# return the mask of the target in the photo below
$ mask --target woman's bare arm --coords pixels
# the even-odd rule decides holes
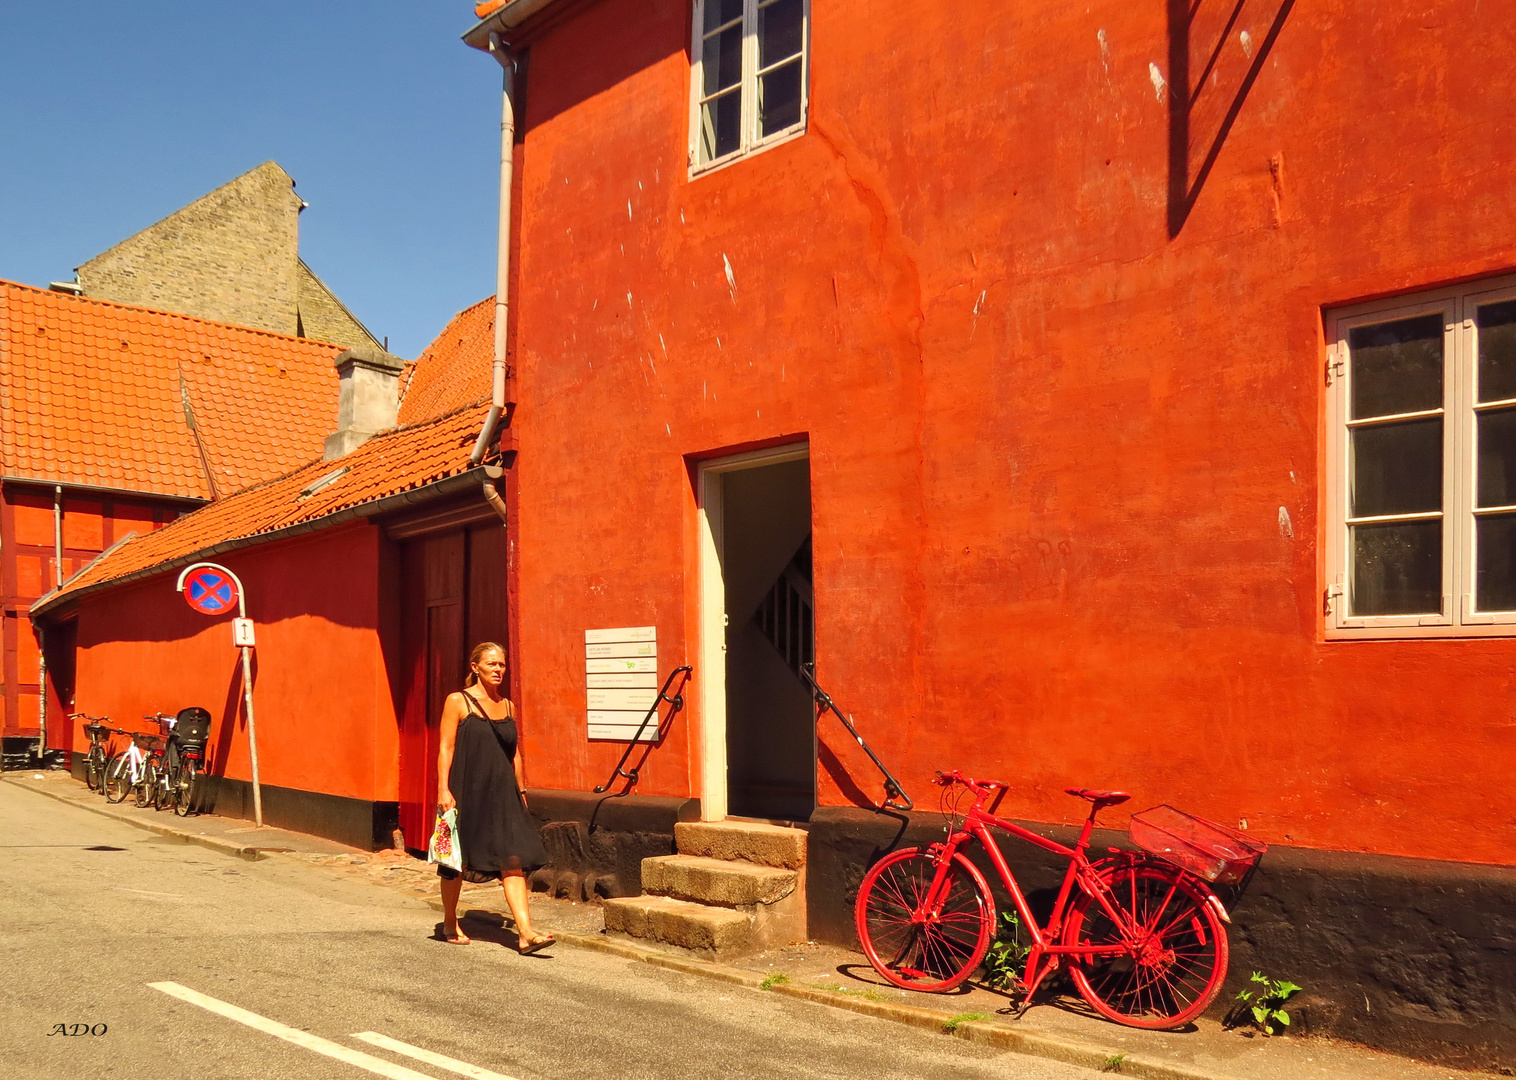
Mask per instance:
[[[514,768],[517,785],[523,804],[526,805],[525,786],[524,758],[520,722],[512,702],[509,715],[516,721],[518,737],[514,763]]]
[[[457,805],[449,786],[449,775],[454,754],[458,724],[467,711],[460,692],[455,692],[446,699],[439,723],[438,781],[438,808],[443,811],[452,809]]]

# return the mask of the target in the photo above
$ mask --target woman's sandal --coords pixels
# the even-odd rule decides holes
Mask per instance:
[[[532,954],[555,943],[555,937],[550,934],[535,938],[525,945],[518,944],[519,954],[524,956]]]
[[[449,944],[458,945],[467,945],[472,943],[472,939],[463,934],[460,929],[451,934],[443,930],[442,940]]]

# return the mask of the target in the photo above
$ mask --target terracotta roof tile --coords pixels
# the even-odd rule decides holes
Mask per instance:
[[[211,498],[201,453],[185,415],[186,395],[221,495],[286,471],[313,457],[335,422],[337,376],[332,362],[342,347],[148,309],[100,301],[0,281],[0,467],[6,475],[56,482],[110,486],[178,496]]]
[[[208,504],[162,528],[129,539],[100,558],[67,583],[63,590],[44,599],[50,605],[81,590],[160,567],[166,571],[191,556],[227,541],[241,540],[323,518],[344,510],[422,486],[469,470],[468,457],[487,409],[478,403],[424,423],[396,429],[374,438],[339,459],[311,461],[288,474]],[[306,497],[301,493],[323,477],[343,469],[339,477]]]
[[[404,373],[399,417],[402,424],[417,423],[489,397],[491,393],[491,369],[493,360],[494,300],[491,296],[459,312],[413,364]]]

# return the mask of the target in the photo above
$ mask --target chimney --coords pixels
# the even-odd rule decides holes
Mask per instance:
[[[334,361],[339,374],[339,395],[337,429],[324,443],[324,459],[330,460],[346,454],[376,434],[397,424],[399,376],[405,364],[402,359],[377,348],[361,347],[342,351]]]

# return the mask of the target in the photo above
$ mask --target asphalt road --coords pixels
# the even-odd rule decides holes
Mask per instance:
[[[0,966],[0,1074],[10,1078],[298,1078],[304,1080],[473,1076],[478,1080],[564,1080],[589,1076],[658,1080],[779,1080],[783,1078],[1080,1078],[1099,1074],[1038,1059],[1021,1057],[886,1022],[563,945],[549,957],[520,957],[497,930],[462,948],[433,940],[439,917],[420,900],[283,859],[248,862],[168,840],[7,784],[0,784]],[[453,1061],[426,1061],[354,1036],[367,1031]]]

